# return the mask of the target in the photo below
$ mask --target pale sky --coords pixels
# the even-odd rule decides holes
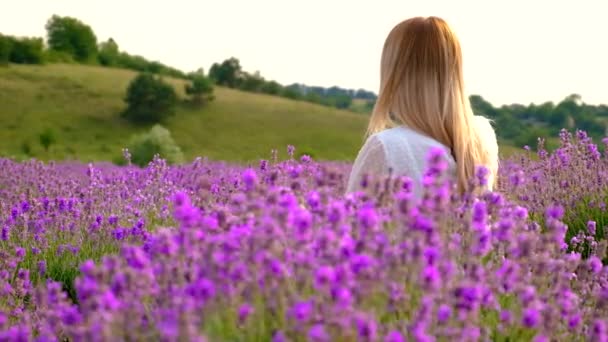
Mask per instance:
[[[346,88],[362,88],[378,93],[381,48],[388,33],[398,22],[413,16],[441,16],[453,27],[463,46],[465,80],[469,93],[481,95],[494,104],[558,101],[572,93],[581,94],[584,102],[595,104],[608,102],[608,0],[503,0],[447,0],[441,1],[413,0],[309,0],[303,1],[281,0],[191,0],[94,0],[0,0],[0,33],[16,35],[43,36],[45,23],[52,14],[76,17],[92,26],[100,42],[112,36],[123,50],[188,71],[203,67],[207,72],[212,63],[236,56],[246,71],[258,71],[267,79],[274,79],[283,84],[300,83],[329,87],[335,85]]]

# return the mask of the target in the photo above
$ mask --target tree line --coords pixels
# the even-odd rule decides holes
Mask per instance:
[[[607,135],[608,121],[608,105],[592,105],[584,103],[580,95],[572,94],[557,103],[551,101],[540,104],[532,103],[528,105],[514,104],[496,107],[479,95],[470,96],[471,104],[474,112],[492,119],[497,127],[497,134],[500,139],[511,142],[518,147],[527,145],[534,148],[537,144],[537,138],[556,137],[561,129],[565,128],[571,130],[578,129],[586,131],[591,137],[600,138]]]
[[[280,96],[296,100],[301,100],[342,109],[348,109],[363,112],[369,112],[373,106],[376,96],[373,92],[362,89],[346,89],[335,86],[328,88],[316,86],[308,86],[303,84],[297,83],[285,86],[273,80],[267,80],[260,75],[259,71],[252,73],[243,70],[238,59],[234,57],[230,57],[222,62],[213,64],[209,71],[209,76],[216,84],[232,88],[250,92],[262,93]]]
[[[133,55],[120,50],[115,40],[111,38],[104,42],[99,42],[92,28],[76,18],[53,15],[47,22],[45,26],[47,35],[45,45],[45,39],[38,37],[17,37],[0,33],[0,65],[5,65],[9,63],[20,64],[70,63],[95,64],[112,67],[116,67],[186,79],[187,75],[182,71],[155,61],[151,61],[141,56]]]
[[[43,38],[35,37],[18,37],[0,34],[0,65],[9,63],[22,64],[69,63],[95,64],[110,67],[124,68],[136,71],[161,75],[184,79],[189,79],[193,73],[187,74],[180,70],[155,61],[151,61],[141,56],[133,55],[121,50],[113,37],[99,43],[93,29],[90,26],[76,18],[53,15],[46,23],[46,45]],[[363,112],[369,112],[376,97],[375,93],[362,89],[355,90],[341,88],[336,86],[328,88],[309,86],[297,83],[285,86],[273,80],[267,80],[257,72],[251,73],[243,70],[238,59],[231,57],[220,63],[214,63],[209,70],[209,76],[216,84],[245,91],[262,93],[311,102],[323,105]],[[205,75],[200,68],[195,74],[199,77]]]

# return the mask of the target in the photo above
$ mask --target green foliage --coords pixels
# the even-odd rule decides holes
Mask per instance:
[[[10,47],[10,51],[9,62],[17,64],[42,64],[44,60],[43,40],[40,38],[32,38],[28,37],[18,38],[8,36]]]
[[[111,161],[128,143],[131,136],[141,132],[141,126],[128,124],[116,113],[124,108],[125,89],[138,74],[130,70],[75,64],[48,64],[43,67],[30,65],[13,65],[9,68],[0,68],[0,127],[7,127],[0,137],[0,154],[6,156],[21,155],[21,143],[28,139],[36,158],[47,160]],[[276,96],[261,95],[214,86],[215,100],[200,107],[177,105],[175,113],[163,126],[169,129],[188,161],[199,156],[238,162],[256,162],[261,158],[270,158],[270,150],[291,144],[315,152],[317,158],[325,160],[351,160],[360,148],[367,119],[362,115],[304,102],[295,102]],[[46,154],[39,144],[37,135],[47,127],[54,127],[59,139]],[[164,78],[182,96],[187,80]],[[105,144],[109,149],[99,148]]]
[[[128,107],[122,114],[127,120],[137,123],[157,123],[163,121],[174,113],[177,102],[177,96],[174,88],[159,77],[148,73],[142,73],[132,80],[128,87],[125,99]]]
[[[150,163],[153,159],[155,155],[158,155],[169,163],[172,164],[184,162],[184,158],[180,148],[173,139],[169,130],[160,125],[157,124],[148,132],[134,137],[129,144],[128,149],[131,155],[131,161],[136,165],[143,167]]]
[[[24,141],[21,146],[21,152],[26,156],[31,156],[32,154],[32,150],[30,145],[29,142],[25,141]]]
[[[98,60],[101,65],[113,67],[118,65],[120,54],[119,48],[116,42],[110,37],[106,42],[102,42],[99,46],[98,56]]]
[[[297,100],[302,98],[302,96],[300,92],[298,87],[294,85],[289,85],[291,86],[284,87],[282,93],[281,91],[281,96],[291,99]]]
[[[214,99],[213,90],[213,83],[210,79],[206,77],[202,73],[198,73],[194,75],[191,74],[189,77],[191,79],[191,83],[184,86],[186,94],[190,95],[193,103],[199,105],[212,101]]]
[[[239,60],[233,57],[231,57],[220,64],[214,63],[211,67],[209,72],[209,76],[215,83],[219,85],[223,85],[232,88],[236,88],[241,84],[242,78],[242,69]]]
[[[260,74],[258,70],[253,74],[251,74],[246,72],[242,72],[239,87],[241,90],[253,92],[260,92],[265,83],[264,78]]]
[[[494,119],[498,137],[503,140],[511,140],[518,146],[528,145],[532,147],[536,145],[536,137],[548,137],[557,136],[562,128],[585,130],[592,137],[599,138],[604,136],[608,117],[608,106],[604,105],[596,106],[585,104],[577,93],[568,96],[558,103],[546,102],[539,105],[532,104],[525,106],[520,104],[504,105],[500,107],[495,107],[478,95],[472,95],[470,99],[473,110],[476,114],[482,115]]]
[[[263,84],[261,88],[261,92],[272,95],[278,95],[280,94],[282,90],[282,85],[275,81],[268,81]]]
[[[55,134],[53,130],[49,128],[48,128],[39,134],[39,139],[40,145],[44,148],[47,153],[49,149],[56,141],[56,137]]]
[[[113,66],[143,72],[152,73],[184,79],[188,77],[183,72],[177,69],[165,65],[156,61],[150,61],[141,56],[135,55],[131,55],[125,52],[121,52],[116,56],[116,60],[112,62],[111,55],[111,51],[110,52],[110,59],[104,60],[109,55],[105,55],[106,57],[102,57],[102,60],[113,63]],[[111,47],[107,48],[111,49]]]
[[[70,54],[65,52],[52,50],[46,50],[45,53],[45,62],[52,63],[61,63],[70,64],[75,62],[73,56]]]
[[[72,56],[77,62],[88,62],[93,61],[97,53],[97,39],[91,27],[85,24],[76,18],[53,15],[46,24],[48,43],[50,49],[56,51],[64,52]]]
[[[12,40],[8,37],[1,34],[0,35],[0,66],[8,65],[12,48]]]

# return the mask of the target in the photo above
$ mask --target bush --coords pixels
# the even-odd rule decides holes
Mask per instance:
[[[12,48],[12,42],[10,38],[6,36],[4,36],[0,34],[0,65],[8,65],[11,52]]]
[[[261,88],[261,92],[272,95],[277,95],[281,93],[282,87],[278,82],[274,81],[268,81],[263,84]]]
[[[42,64],[44,60],[43,40],[40,38],[32,38],[26,37],[22,38],[8,37],[11,47],[9,59],[10,62],[18,64]]]
[[[185,85],[185,90],[186,94],[190,95],[193,103],[199,105],[200,105],[213,100],[214,99],[213,90],[213,82],[208,78],[200,74],[191,76],[191,83]]]
[[[39,141],[41,145],[45,150],[47,153],[51,145],[53,145],[56,141],[55,132],[51,129],[46,129],[46,130],[39,134]]]
[[[233,57],[231,57],[220,64],[214,63],[211,67],[209,71],[209,76],[216,84],[226,86],[232,88],[236,88],[241,84],[243,75],[239,60]]]
[[[142,167],[145,166],[153,160],[155,155],[158,155],[170,164],[179,163],[183,162],[183,155],[180,147],[176,144],[171,135],[170,131],[157,123],[149,132],[133,137],[128,147],[128,149],[131,155],[131,162]]]
[[[177,96],[173,87],[162,80],[161,78],[148,73],[141,73],[130,84],[127,90],[125,101],[128,107],[122,116],[132,122],[141,123],[156,123],[161,122],[170,116],[174,114],[174,110],[177,103]]]
[[[47,50],[46,52],[45,50],[45,61],[51,63],[66,63],[70,64],[75,62],[73,56],[68,53],[64,52],[51,50]]]
[[[83,62],[93,61],[97,53],[97,39],[91,27],[87,25],[75,18],[53,15],[48,21],[46,26],[48,38],[48,43],[50,50],[67,53],[72,56],[76,61]]]

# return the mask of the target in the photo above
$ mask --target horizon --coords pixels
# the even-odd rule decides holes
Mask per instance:
[[[211,1],[200,3],[182,0],[169,4],[147,3],[140,0],[123,3],[114,0],[81,2],[73,0],[58,0],[51,3],[41,0],[26,0],[11,5],[9,11],[0,12],[0,34],[46,37],[45,23],[54,14],[74,17],[91,26],[100,42],[113,38],[121,50],[180,69],[186,72],[202,67],[206,74],[213,63],[219,63],[230,57],[236,57],[245,71],[252,72],[259,71],[264,78],[286,85],[297,83],[314,86],[362,89],[378,93],[380,54],[386,35],[399,22],[410,17],[435,15],[443,18],[453,27],[463,47],[465,81],[469,95],[480,95],[496,107],[517,103],[527,105],[531,103],[558,102],[572,94],[580,94],[583,102],[590,104],[608,104],[608,93],[602,91],[602,85],[608,77],[608,47],[597,44],[608,32],[601,24],[601,14],[608,10],[608,5],[594,0],[581,1],[575,8],[564,2],[541,1],[529,3],[519,0],[507,4],[497,2],[463,1],[456,4],[445,1],[414,2],[410,1],[382,1],[374,3],[335,1],[327,4],[317,0],[301,3],[273,0],[252,2],[240,1]],[[133,15],[143,8],[147,15]]]

